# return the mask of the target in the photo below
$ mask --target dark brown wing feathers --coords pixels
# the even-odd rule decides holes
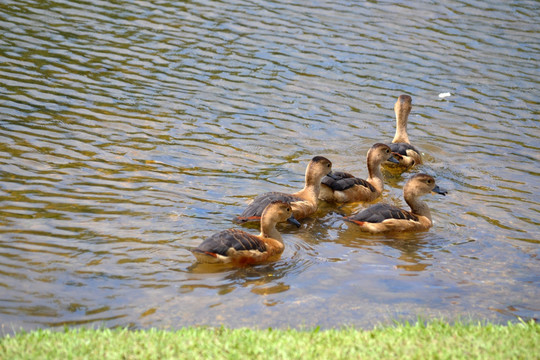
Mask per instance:
[[[350,174],[345,172],[332,172],[324,177],[321,183],[329,186],[332,190],[337,191],[343,191],[356,185],[360,185],[369,188],[373,192],[377,190],[373,187],[370,183],[363,179],[357,178]]]
[[[405,143],[390,143],[392,144],[388,144],[390,148],[393,153],[397,153],[401,155],[406,156],[407,154],[407,150],[412,150],[418,153],[420,152],[413,146],[409,144]]]
[[[233,248],[238,251],[247,250],[257,250],[261,252],[266,252],[266,245],[257,237],[241,230],[235,229],[228,229],[230,230],[225,230],[218,233],[214,234],[203,241],[194,251],[208,254],[209,255],[216,256],[215,254],[226,256],[229,249]]]
[[[302,199],[298,197],[289,194],[278,192],[267,192],[269,193],[264,193],[256,197],[247,207],[240,216],[236,217],[235,221],[241,223],[251,221],[259,221],[263,211],[271,202],[278,200],[284,202],[289,203],[297,201],[302,201]]]
[[[397,219],[418,221],[418,217],[411,213],[405,210],[399,208],[395,206],[388,204],[376,204],[358,213],[346,218],[346,220],[356,222],[360,222],[379,223],[385,220],[390,219]]]

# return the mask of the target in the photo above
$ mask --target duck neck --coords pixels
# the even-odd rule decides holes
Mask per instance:
[[[260,237],[270,238],[283,242],[282,237],[278,230],[276,228],[276,224],[275,222],[265,218],[261,218],[261,232]]]
[[[373,159],[370,159],[368,155],[367,164],[369,177],[367,180],[370,184],[374,186],[377,191],[378,192],[382,192],[384,188],[384,182],[382,177],[382,173],[380,169],[380,163],[379,163]]]
[[[306,172],[305,179],[305,187],[300,191],[303,195],[304,199],[311,201],[313,203],[318,203],[318,199],[320,191],[322,178],[316,177],[311,175]]]
[[[431,221],[431,215],[430,210],[427,204],[415,196],[405,196],[405,200],[410,207],[413,214],[423,216],[427,218]]]
[[[392,142],[395,143],[405,143],[410,144],[407,132],[408,111],[402,107],[395,109],[396,119],[396,130],[394,138]]]

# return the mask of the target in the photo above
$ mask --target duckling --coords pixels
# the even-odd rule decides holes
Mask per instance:
[[[344,220],[357,224],[361,230],[373,233],[379,233],[395,231],[421,231],[428,230],[432,225],[432,220],[429,208],[427,204],[418,198],[431,192],[446,195],[447,191],[442,191],[436,184],[434,178],[426,174],[421,173],[413,176],[406,183],[403,190],[405,200],[412,210],[410,212],[389,204],[376,204],[360,212],[344,218]]]
[[[306,168],[305,179],[305,185],[303,189],[297,192],[290,194],[279,192],[270,192],[264,193],[256,197],[248,206],[241,215],[235,218],[235,222],[242,223],[253,221],[259,221],[264,208],[270,203],[275,200],[284,201],[290,203],[295,217],[298,221],[316,212],[318,207],[319,196],[321,185],[321,179],[326,175],[331,172],[332,162],[326,158],[321,156],[314,156]]]
[[[241,266],[261,263],[275,257],[283,252],[284,248],[283,240],[281,235],[276,228],[276,224],[280,222],[288,221],[300,228],[300,223],[295,219],[290,204],[282,201],[273,201],[264,209],[261,219],[261,231],[260,235],[254,235],[238,229],[230,229],[219,232],[211,236],[205,240],[196,248],[192,252],[199,262],[206,263],[230,263]]]
[[[349,173],[333,171],[322,179],[321,186],[321,191],[319,195],[319,199],[331,202],[347,203],[348,202],[370,202],[375,200],[381,195],[384,188],[384,184],[380,166],[385,161],[399,163],[393,156],[391,149],[387,144],[375,143],[369,150],[367,154],[367,164],[369,176],[366,180],[355,177]]]
[[[400,169],[404,171],[414,166],[422,163],[422,158],[420,153],[410,142],[407,132],[407,125],[408,117],[412,108],[412,98],[407,95],[400,95],[397,100],[394,107],[396,118],[396,132],[393,141],[389,145],[396,158],[399,160],[399,165],[394,165],[388,161],[383,164],[389,168]]]

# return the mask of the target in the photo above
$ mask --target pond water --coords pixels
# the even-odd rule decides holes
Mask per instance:
[[[71,325],[177,328],[190,325],[214,325],[288,328],[357,326],[367,328],[397,320],[431,318],[489,320],[502,323],[540,317],[540,159],[539,100],[540,8],[537,1],[488,2],[471,0],[438,2],[346,1],[141,1],[3,0],[0,5],[0,331]],[[189,250],[214,232],[238,226],[231,221],[256,195],[266,191],[294,192],[303,186],[305,166],[315,154],[331,159],[335,168],[366,177],[365,153],[374,142],[391,142],[395,128],[393,106],[400,93],[414,98],[408,127],[411,140],[424,154],[425,164],[404,175],[385,173],[387,187],[381,200],[403,206],[402,187],[409,175],[422,171],[435,176],[439,185],[450,192],[446,197],[426,196],[435,224],[428,232],[379,236],[363,234],[340,218],[366,206],[360,203],[337,207],[326,203],[299,228],[280,226],[287,247],[278,262],[240,269],[196,264]],[[244,230],[257,233],[257,227],[247,226]]]

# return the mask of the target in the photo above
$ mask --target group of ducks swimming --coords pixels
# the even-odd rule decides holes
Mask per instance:
[[[240,223],[260,221],[261,234],[256,235],[237,229],[230,229],[219,232],[206,239],[192,252],[200,263],[230,263],[241,266],[262,263],[278,258],[284,249],[283,238],[275,226],[279,223],[287,221],[300,228],[299,220],[316,213],[320,199],[331,203],[372,202],[381,196],[384,187],[383,178],[380,167],[384,166],[402,172],[422,163],[421,153],[409,142],[406,128],[409,114],[412,108],[412,98],[407,95],[400,95],[394,107],[396,118],[396,134],[391,144],[377,143],[370,148],[367,155],[368,178],[364,180],[345,172],[332,171],[332,162],[323,156],[315,156],[308,164],[305,175],[305,187],[296,193],[269,192],[258,195],[234,221]],[[378,203],[343,219],[356,225],[360,230],[372,233],[399,232],[428,230],[432,225],[430,210],[426,203],[419,198],[431,192],[443,195],[447,194],[437,186],[433,177],[422,172],[409,178],[403,189],[404,199],[410,207],[410,211],[385,203]]]

